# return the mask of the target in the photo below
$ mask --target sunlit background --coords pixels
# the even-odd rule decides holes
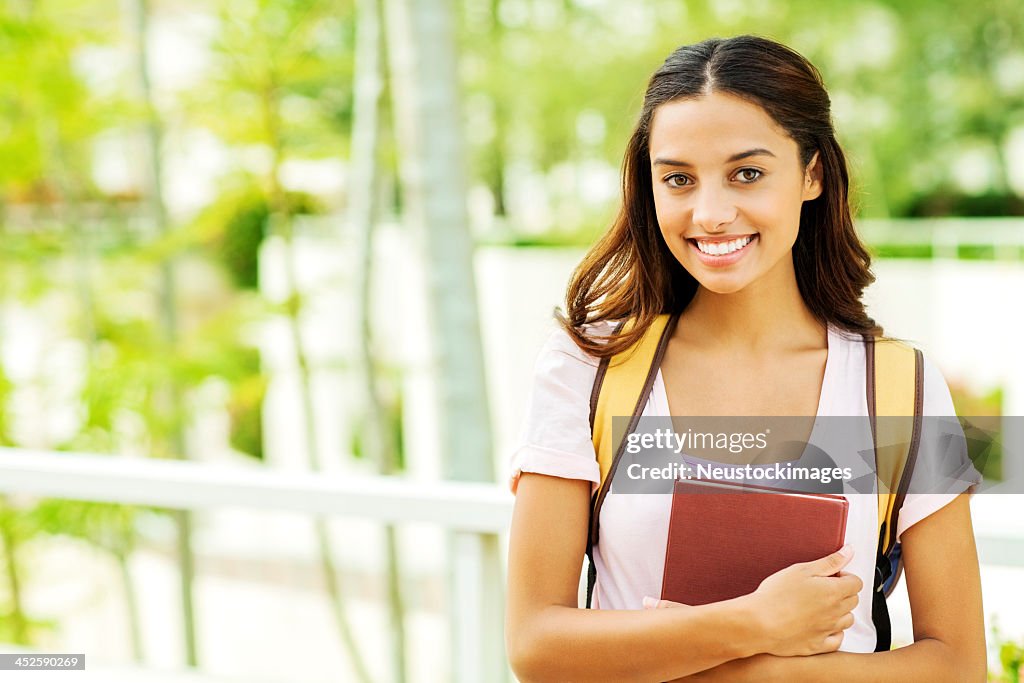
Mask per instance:
[[[675,47],[711,36],[754,32],[788,43],[819,66],[831,95],[835,124],[852,168],[858,227],[877,257],[868,307],[889,333],[914,340],[943,369],[962,415],[1024,415],[1024,329],[1018,299],[1024,291],[1024,4],[968,1],[512,0],[4,0],[0,10],[0,387],[0,652],[85,653],[90,680],[147,682],[510,681],[501,636],[508,459],[523,413],[534,361],[572,269],[615,214],[622,154],[649,75]],[[993,678],[1015,682],[1024,641],[1024,501],[994,493],[974,499]],[[913,641],[905,589],[892,597],[895,645]],[[1024,475],[1020,461],[1002,458],[1000,476]]]

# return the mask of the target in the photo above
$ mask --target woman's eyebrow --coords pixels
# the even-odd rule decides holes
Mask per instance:
[[[753,156],[762,155],[774,157],[776,156],[769,150],[762,148],[755,148],[732,155],[727,159],[725,163],[729,163]],[[662,158],[656,158],[652,166],[665,165],[683,167],[692,167],[691,163],[684,161]]]

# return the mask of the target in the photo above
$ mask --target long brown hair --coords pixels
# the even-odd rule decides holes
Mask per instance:
[[[849,176],[845,157],[836,139],[830,115],[830,101],[818,69],[795,50],[769,39],[750,34],[727,38],[712,38],[676,49],[650,78],[637,124],[627,146],[622,167],[622,205],[615,220],[574,271],[566,293],[567,316],[556,308],[555,317],[582,350],[600,358],[621,352],[637,341],[658,314],[679,312],[689,304],[699,285],[667,248],[656,220],[648,145],[652,116],[659,105],[680,99],[697,97],[713,91],[729,93],[757,104],[796,141],[804,168],[818,150],[823,171],[823,191],[818,198],[803,203],[793,257],[799,291],[813,315],[822,322],[830,322],[851,332],[880,336],[883,330],[867,314],[861,299],[864,289],[875,280],[870,268],[870,256],[854,230],[848,196]],[[585,333],[583,324],[634,319],[632,329],[610,338]]]

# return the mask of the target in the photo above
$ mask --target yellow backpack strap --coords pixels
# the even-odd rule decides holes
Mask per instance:
[[[658,316],[638,342],[610,359],[605,358],[599,368],[591,398],[591,422],[592,438],[599,465],[601,482],[605,481],[610,470],[615,451],[612,432],[612,416],[632,416],[638,406],[640,395],[648,381],[649,375],[653,380],[653,361],[669,318],[667,313]],[[622,326],[623,331],[629,331],[634,323],[631,319]]]
[[[875,460],[878,479],[878,516],[879,524],[871,612],[876,634],[875,652],[889,651],[891,647],[891,623],[886,599],[899,578],[902,566],[899,555],[894,554],[899,513],[909,485],[919,446],[923,408],[923,357],[920,351],[896,341],[866,337],[867,404],[874,442]],[[897,417],[902,419],[877,420],[879,417]]]
[[[867,344],[868,407],[875,449],[875,458],[879,489],[878,508],[880,553],[888,554],[896,542],[898,515],[907,491],[919,448],[923,406],[923,359],[921,351],[898,341],[885,339],[870,339]],[[903,418],[878,421],[878,417]]]
[[[658,315],[639,340],[634,345],[610,358],[603,359],[598,369],[591,395],[590,408],[590,421],[593,443],[600,470],[600,484],[592,499],[587,548],[589,561],[587,599],[586,607],[590,608],[596,572],[591,549],[598,543],[600,509],[611,485],[615,467],[621,454],[625,435],[635,428],[649,395],[662,358],[679,316],[675,313]],[[614,416],[633,416],[628,426],[616,443],[613,434],[613,420]],[[636,320],[630,319],[617,327],[616,332],[632,329]]]

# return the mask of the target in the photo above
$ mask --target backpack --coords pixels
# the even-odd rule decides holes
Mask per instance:
[[[902,574],[902,551],[896,537],[898,516],[908,489],[919,447],[923,404],[923,357],[921,351],[899,341],[865,335],[867,404],[875,451],[875,464],[879,482],[886,482],[886,487],[878,486],[878,511],[879,527],[872,598],[872,619],[877,633],[876,652],[889,650],[891,646],[891,626],[886,601]],[[586,606],[590,609],[596,576],[592,550],[599,540],[599,515],[625,445],[625,436],[613,444],[612,416],[632,415],[625,435],[634,431],[649,396],[666,348],[680,313],[659,315],[637,343],[610,359],[604,357],[598,368],[590,398],[590,427],[600,472],[600,485],[592,497],[586,554],[589,561]],[[912,416],[914,420],[876,420],[876,416]],[[616,326],[614,335],[634,321],[627,319]]]

